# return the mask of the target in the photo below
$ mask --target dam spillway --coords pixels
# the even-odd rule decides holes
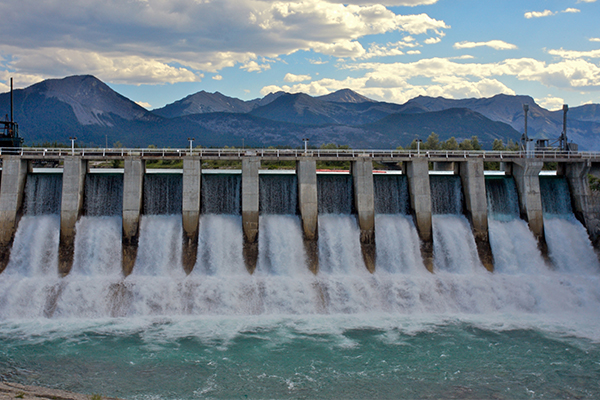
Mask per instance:
[[[533,160],[510,163],[502,175],[484,175],[482,159],[455,162],[452,172],[431,172],[425,158],[402,162],[402,172],[388,173],[373,171],[372,159],[362,158],[352,162],[350,172],[317,172],[315,159],[297,160],[296,169],[277,173],[261,170],[259,157],[244,158],[241,171],[202,170],[200,158],[186,157],[182,171],[146,170],[144,158],[129,157],[122,172],[90,169],[86,160],[78,156],[65,158],[63,173],[34,172],[29,161],[16,157],[5,157],[0,193],[3,229],[4,270],[0,278],[15,285],[10,294],[27,287],[41,298],[17,301],[5,299],[3,315],[100,316],[213,313],[339,313],[405,307],[403,299],[391,294],[400,287],[399,276],[415,276],[424,279],[429,274],[452,277],[492,274],[537,274],[552,270],[568,273],[599,273],[598,259],[591,243],[598,236],[594,223],[598,211],[571,188],[581,186],[582,175],[570,172],[575,167],[561,166],[556,177],[540,176],[541,164]],[[573,269],[573,249],[577,249],[577,268]],[[383,276],[394,277],[387,284]],[[374,292],[373,279],[379,288]]]

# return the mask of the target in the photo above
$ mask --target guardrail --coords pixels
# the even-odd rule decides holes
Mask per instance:
[[[301,149],[241,149],[219,148],[172,149],[168,148],[161,149],[147,148],[47,148],[25,147],[23,148],[0,148],[0,156],[13,155],[35,159],[56,158],[60,159],[69,156],[79,156],[92,159],[107,159],[122,158],[132,156],[147,158],[162,158],[175,159],[192,156],[215,159],[232,159],[250,156],[273,159],[297,159],[303,157],[330,159],[352,159],[362,157],[390,160],[398,159],[425,158],[440,160],[456,161],[460,159],[479,158],[495,160],[535,158],[547,160],[560,159],[571,159],[600,160],[600,152],[537,151],[533,152],[493,151],[408,150],[336,149],[309,149],[305,151]]]

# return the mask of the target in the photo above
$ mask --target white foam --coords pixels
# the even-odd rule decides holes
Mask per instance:
[[[506,274],[536,274],[548,272],[548,268],[545,264],[540,251],[537,246],[537,241],[530,230],[526,222],[520,219],[514,219],[507,221],[501,221],[490,219],[488,220],[489,232],[489,238],[494,258],[494,272]]]
[[[434,250],[434,266],[436,271],[456,273],[473,273],[480,272],[484,270],[479,258],[474,238],[468,220],[462,215],[455,215],[445,214],[443,215],[433,215],[432,219]]]
[[[572,216],[566,218],[560,218],[544,217],[544,231],[550,257],[557,269],[562,272],[585,275],[590,274],[596,275],[600,273],[600,264],[598,258],[592,246],[587,232],[581,223]]]

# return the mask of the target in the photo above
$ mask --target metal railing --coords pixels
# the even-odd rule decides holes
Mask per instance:
[[[493,160],[534,158],[547,160],[560,159],[569,159],[600,160],[600,152],[569,152],[554,150],[547,150],[531,152],[507,151],[417,150],[329,149],[266,149],[203,148],[188,149],[156,148],[58,148],[25,147],[21,148],[0,148],[0,156],[15,155],[27,158],[48,158],[59,159],[69,156],[78,156],[94,159],[107,159],[122,158],[132,156],[148,158],[162,158],[175,159],[192,156],[203,158],[217,158],[232,159],[253,156],[274,159],[296,159],[304,157],[334,159],[352,159],[362,157],[390,160],[398,159],[402,160],[414,158],[427,158],[442,161],[446,159],[450,161],[461,159],[480,158]]]

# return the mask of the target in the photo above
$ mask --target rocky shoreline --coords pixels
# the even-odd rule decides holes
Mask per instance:
[[[15,383],[4,382],[0,382],[0,400],[16,399],[37,400],[90,400],[117,400],[119,399],[98,395],[88,395],[80,394],[59,390],[33,386],[27,386]]]

